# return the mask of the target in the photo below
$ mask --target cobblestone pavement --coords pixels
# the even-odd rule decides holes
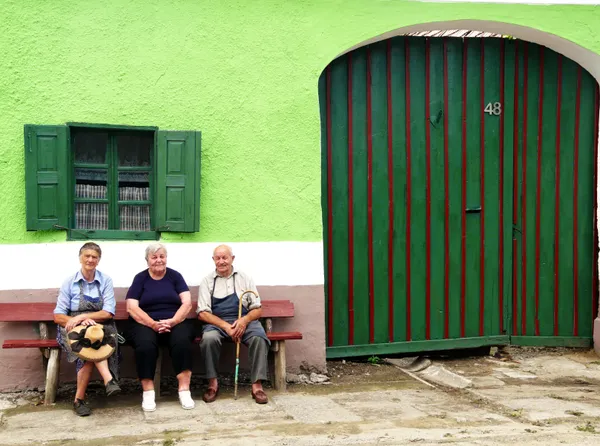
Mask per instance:
[[[157,401],[158,409],[151,413],[141,412],[140,392],[135,382],[125,383],[123,393],[112,399],[104,397],[100,386],[91,386],[89,399],[94,411],[90,417],[78,418],[71,411],[72,386],[62,386],[56,405],[48,407],[39,404],[41,394],[34,392],[0,394],[0,445],[48,444],[125,445],[289,445],[388,444],[535,445],[600,445],[600,360],[590,352],[578,350],[541,350],[519,356],[518,351],[503,355],[454,358],[433,356],[423,369],[410,369],[410,359],[397,366],[379,363],[332,362],[328,364],[330,380],[323,384],[292,384],[284,394],[269,390],[270,403],[266,405],[256,405],[251,398],[248,385],[242,386],[239,399],[234,401],[232,389],[224,386],[216,402],[208,405],[201,401],[202,383],[198,381],[192,390],[197,406],[192,410],[183,410],[179,405],[173,383],[165,382],[166,393]]]

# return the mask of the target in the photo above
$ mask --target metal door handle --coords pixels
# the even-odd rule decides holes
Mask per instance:
[[[468,213],[480,213],[481,211],[481,206],[474,208],[466,208],[465,212]]]

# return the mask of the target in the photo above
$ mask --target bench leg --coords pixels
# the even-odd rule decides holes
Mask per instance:
[[[46,348],[41,348],[43,365],[44,374],[47,374],[48,360],[50,356],[50,349]],[[44,340],[48,339],[48,331],[47,324],[44,322],[39,322],[40,339]]]
[[[285,341],[273,341],[279,344],[273,349],[274,361],[274,376],[273,385],[275,390],[280,391],[286,391],[286,354]]]
[[[157,397],[160,396],[161,377],[161,373],[163,357],[163,348],[159,346],[159,349],[157,361],[155,370],[154,385],[155,394]]]
[[[54,348],[50,350],[50,356],[49,356],[46,374],[45,391],[44,404],[48,405],[54,403],[56,398],[57,391],[59,378],[60,366],[60,349]]]
[[[46,375],[47,374],[48,362],[50,355],[50,349],[46,348],[40,348],[40,350],[42,354],[42,360],[44,375]]]

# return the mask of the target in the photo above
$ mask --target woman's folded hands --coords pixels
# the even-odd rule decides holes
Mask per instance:
[[[156,321],[154,325],[153,329],[159,333],[168,333],[170,332],[172,327],[176,325],[176,321],[172,318],[169,319]]]

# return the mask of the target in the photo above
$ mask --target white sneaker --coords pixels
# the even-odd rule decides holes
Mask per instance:
[[[192,409],[195,407],[195,403],[191,397],[191,392],[188,390],[184,391],[179,391],[179,398],[182,408],[188,410]]]
[[[150,390],[148,391],[144,391],[143,394],[142,408],[144,412],[152,412],[156,410],[155,396],[155,392],[154,390]]]

